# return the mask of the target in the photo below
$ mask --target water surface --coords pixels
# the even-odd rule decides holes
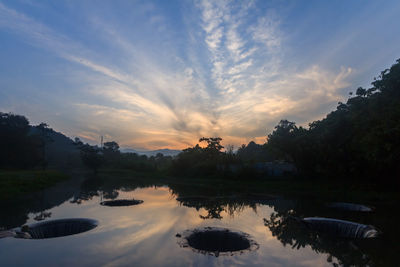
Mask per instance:
[[[378,207],[375,213],[358,213],[338,211],[326,208],[323,200],[293,198],[280,196],[254,196],[235,191],[224,190],[224,193],[209,190],[205,187],[193,188],[193,186],[172,185],[158,186],[122,181],[105,184],[92,177],[84,181],[75,181],[76,187],[70,182],[37,195],[33,200],[20,200],[13,202],[14,208],[2,206],[1,226],[9,228],[42,219],[47,220],[63,218],[91,218],[99,221],[99,226],[93,230],[76,235],[42,240],[29,240],[10,238],[0,239],[0,266],[210,266],[322,266],[345,265],[396,266],[397,261],[398,246],[394,243],[398,236],[395,224],[388,219],[390,209],[386,206]],[[176,235],[187,230],[202,227],[220,227],[248,233],[259,246],[256,250],[233,254],[216,256],[180,246]],[[291,220],[292,217],[320,216],[351,220],[380,227],[384,234],[377,239],[363,240],[353,240],[337,239],[308,232]],[[112,199],[133,199],[143,200],[143,204],[121,207],[111,207],[99,205],[102,201]],[[70,188],[66,194],[61,188]]]

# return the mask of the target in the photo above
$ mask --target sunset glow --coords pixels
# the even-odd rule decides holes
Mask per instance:
[[[203,1],[0,1],[0,111],[26,115],[34,125],[44,121],[54,129],[72,137],[78,137],[92,144],[98,144],[100,135],[107,141],[115,140],[124,148],[151,149],[167,148],[182,149],[197,143],[201,136],[221,136],[224,144],[239,146],[252,140],[263,143],[280,119],[288,119],[302,125],[321,118],[359,86],[368,86],[374,76],[399,57],[400,38],[398,13],[400,1],[385,2],[385,7],[374,1],[336,1],[334,6],[325,1],[289,1],[285,3],[272,1]],[[381,40],[387,40],[382,47]]]

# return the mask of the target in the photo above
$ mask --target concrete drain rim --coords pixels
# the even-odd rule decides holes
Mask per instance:
[[[184,248],[189,248],[193,251],[199,253],[207,255],[220,256],[231,256],[241,254],[248,252],[257,250],[259,246],[255,240],[248,234],[243,232],[226,228],[214,227],[205,227],[201,228],[198,228],[186,230],[184,232],[176,234],[178,244]],[[192,242],[194,238],[202,237],[203,238],[208,237],[213,234],[226,237],[232,241],[232,238],[237,241],[242,242],[241,246],[232,249],[232,244],[230,244],[224,248],[217,249],[210,247],[207,248],[203,246],[193,246],[193,244],[197,242]]]
[[[17,233],[16,238],[31,239],[44,239],[55,238],[73,235],[80,234],[92,230],[98,226],[98,221],[93,219],[85,218],[68,218],[64,219],[60,219],[48,220],[35,223],[16,228],[13,230]]]

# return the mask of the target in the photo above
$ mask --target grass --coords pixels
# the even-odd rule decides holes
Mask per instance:
[[[61,181],[68,179],[68,175],[62,173],[57,171],[51,170],[28,170],[30,171],[22,170],[16,170],[10,171],[0,171],[0,199],[7,199],[30,193],[42,190],[55,184]]]

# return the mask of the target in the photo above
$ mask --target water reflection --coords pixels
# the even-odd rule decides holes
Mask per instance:
[[[79,187],[85,177],[76,174],[73,179],[60,183],[53,187],[39,192],[18,198],[0,202],[0,228],[8,229],[20,226],[26,223],[29,219],[30,215],[40,221],[41,220],[51,217],[51,212],[49,210],[64,203],[66,201],[70,199],[75,195],[78,195],[80,191]]]
[[[35,222],[36,221],[40,221],[46,219],[46,218],[50,218],[52,213],[51,212],[41,211],[39,214],[34,217]]]
[[[70,201],[71,203],[82,204],[82,202],[88,201],[96,197],[101,197],[101,200],[114,200],[118,198],[120,194],[119,192],[122,191],[126,192],[133,191],[138,188],[144,188],[158,185],[156,183],[143,180],[122,179],[119,177],[108,177],[91,175],[81,183],[79,194],[74,195],[73,199]],[[133,199],[133,195],[129,198]]]
[[[51,217],[52,213],[49,210],[62,204],[68,201],[75,204],[80,204],[91,200],[95,197],[108,200],[117,199],[121,192],[132,191],[138,188],[160,185],[159,183],[149,182],[143,179],[134,180],[130,179],[121,179],[118,177],[110,177],[106,175],[100,176],[91,175],[86,175],[79,173],[72,173],[71,175],[73,178],[64,182],[60,183],[55,186],[36,193],[18,198],[0,202],[0,228],[8,229],[20,226],[24,224],[32,218],[36,221],[41,221]],[[133,194],[129,198],[133,199]]]
[[[189,182],[169,183],[163,186],[163,182],[143,178],[127,179],[123,176],[111,177],[101,177],[90,176],[78,178],[30,197],[1,204],[4,212],[0,216],[0,226],[8,229],[39,220],[84,217],[99,220],[99,226],[92,231],[75,236],[61,238],[57,241],[42,241],[33,246],[29,242],[21,243],[17,240],[0,239],[0,265],[26,265],[29,258],[32,265],[113,265],[178,266],[196,265],[201,266],[239,265],[250,266],[264,266],[267,261],[270,266],[327,266],[331,265],[374,266],[397,266],[397,257],[400,253],[398,246],[394,246],[400,235],[396,220],[397,214],[393,212],[395,204],[370,203],[376,207],[375,213],[345,212],[325,207],[328,201],[341,201],[341,199],[331,200],[276,196],[268,194],[267,190],[256,195],[245,188],[232,188],[220,186],[194,185]],[[197,229],[205,227],[228,228],[250,234],[259,245],[259,249],[250,253],[214,258],[183,249],[177,244],[176,235],[188,229]],[[308,230],[292,218],[316,217],[315,216],[349,220],[365,224],[372,224],[383,231],[383,235],[375,240],[360,240],[338,239]],[[141,205],[111,208],[99,205],[101,201],[133,198],[145,200]],[[67,255],[55,257],[41,257],[44,250],[49,255]],[[78,263],[72,259],[84,259]],[[18,257],[22,252],[26,257]]]
[[[289,246],[294,249],[299,249],[307,247],[311,247],[315,252],[328,254],[327,261],[334,266],[394,266],[397,256],[395,256],[399,251],[398,247],[391,246],[392,242],[398,239],[387,233],[382,234],[382,236],[372,239],[360,239],[340,237],[340,235],[332,235],[328,233],[318,232],[311,228],[307,228],[298,218],[309,216],[313,214],[344,219],[350,218],[354,221],[370,224],[378,223],[378,225],[385,225],[386,218],[380,218],[371,214],[350,213],[348,212],[344,213],[339,211],[335,212],[325,209],[323,202],[315,202],[312,205],[309,200],[305,200],[297,199],[297,205],[291,209],[280,209],[279,206],[275,206],[275,212],[271,213],[269,217],[264,219],[264,223],[271,233],[275,237],[285,246]],[[383,258],[382,253],[388,254],[389,258]],[[398,230],[391,228],[393,235]],[[386,228],[388,232],[390,228]]]
[[[327,261],[332,263],[335,266],[340,266],[342,265],[347,266],[351,265],[362,266],[368,266],[373,263],[366,253],[362,252],[356,241],[352,240],[335,238],[329,235],[323,235],[314,231],[310,231],[302,225],[291,216],[281,216],[275,213],[272,213],[269,219],[264,219],[265,224],[276,238],[281,241],[284,246],[288,245],[295,250],[309,246],[317,253],[328,253]],[[333,261],[337,258],[337,262]]]
[[[242,212],[246,208],[251,208],[257,214],[257,203],[252,201],[250,202],[245,199],[238,197],[215,197],[195,196],[197,197],[192,196],[190,197],[178,197],[176,200],[182,205],[188,207],[195,208],[198,212],[201,208],[205,210],[207,214],[203,215],[199,214],[199,217],[204,220],[207,219],[221,219],[224,217],[220,214],[225,211],[229,216],[234,217],[234,214]]]
[[[221,214],[225,213],[233,218],[237,214],[241,213],[244,210],[249,208],[257,214],[257,207],[261,205],[269,205],[276,201],[278,197],[274,195],[266,194],[258,194],[243,192],[243,188],[233,188],[225,187],[223,191],[219,190],[212,186],[190,186],[183,184],[170,184],[169,187],[172,193],[176,196],[176,200],[182,205],[187,207],[194,208],[198,211],[203,208],[206,212],[206,214],[199,214],[199,217],[204,220],[211,219],[216,219],[220,220],[224,218]]]

